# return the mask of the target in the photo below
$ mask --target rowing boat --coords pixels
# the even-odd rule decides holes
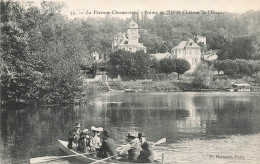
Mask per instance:
[[[78,156],[73,156],[77,159],[87,164],[94,162],[96,162],[100,160],[102,160],[102,158],[99,158],[88,155],[79,155],[82,154],[82,153],[74,149],[69,149],[67,148],[68,142],[66,141],[58,140],[59,144],[59,148],[67,154],[70,155],[76,155]],[[133,164],[135,163],[131,162],[123,161],[125,160],[121,157],[117,157],[119,158],[118,161],[113,160],[105,161],[100,161],[100,163],[107,163],[111,164],[115,163],[119,164],[117,163],[128,164]],[[161,162],[157,161],[153,162],[156,164],[161,164]],[[149,164],[147,163],[142,163],[145,164]]]

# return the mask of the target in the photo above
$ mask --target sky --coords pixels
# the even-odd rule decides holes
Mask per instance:
[[[55,1],[60,1],[64,2],[67,6],[66,10],[63,11],[63,13],[71,18],[76,17],[103,17],[106,15],[101,12],[113,12],[112,16],[123,17],[121,18],[131,17],[131,14],[118,14],[117,12],[134,12],[140,11],[138,12],[144,11],[157,12],[171,10],[177,10],[182,12],[185,11],[191,11],[195,12],[197,11],[204,10],[205,12],[209,11],[224,12],[229,12],[242,13],[251,10],[260,10],[260,0],[52,0]],[[39,2],[42,0],[37,0],[35,1]]]

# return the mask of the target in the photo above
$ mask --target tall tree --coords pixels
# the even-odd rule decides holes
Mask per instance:
[[[179,75],[182,74],[183,74],[191,68],[191,66],[189,62],[187,60],[183,59],[176,59],[176,71],[174,71],[178,73],[178,78],[179,80]]]

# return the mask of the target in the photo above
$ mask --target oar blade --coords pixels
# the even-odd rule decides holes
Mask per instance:
[[[57,156],[44,156],[46,157],[41,157],[31,158],[30,160],[30,164],[43,163],[53,160],[57,158]]]
[[[163,138],[161,139],[154,144],[155,145],[161,144],[166,142],[166,138]]]

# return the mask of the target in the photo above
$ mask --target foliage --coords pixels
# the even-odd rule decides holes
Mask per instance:
[[[135,81],[137,82],[124,82],[122,83],[122,87],[125,89],[134,89],[138,90],[140,89],[148,91],[153,91],[157,92],[166,91],[179,91],[179,88],[175,85],[174,84],[174,83],[166,81],[158,82],[153,81],[147,82],[139,82]]]
[[[257,74],[256,78],[255,76],[255,80],[259,85],[260,83],[260,74]]]
[[[223,90],[231,87],[231,82],[229,80],[223,79],[217,79],[215,80],[210,82],[209,88],[216,89],[222,89]]]
[[[165,58],[161,59],[159,63],[160,63],[160,68],[161,72],[168,74],[169,74],[176,71],[177,63],[175,59],[168,58]]]
[[[237,37],[232,38],[232,42],[229,42],[225,45],[220,47],[220,51],[218,53],[218,58],[221,60],[230,59],[234,60],[235,59],[248,59],[246,60],[252,59],[259,60],[260,58],[260,35],[259,37],[260,33],[260,32],[256,33],[249,35]]]
[[[141,79],[145,78],[148,74],[150,70],[151,63],[150,56],[142,51],[137,51],[136,53],[132,53],[127,51],[121,50],[115,52],[110,55],[110,60],[108,63],[108,72],[112,77],[116,77],[119,73],[123,79]]]
[[[7,102],[27,102],[36,101],[42,103],[70,103],[74,99],[82,98],[82,94],[84,90],[80,76],[80,64],[82,57],[89,51],[85,43],[88,43],[83,33],[79,33],[81,26],[75,22],[71,22],[59,13],[63,5],[60,3],[43,1],[40,7],[30,6],[24,7],[24,4],[17,2],[5,2],[1,1],[1,41],[1,58],[1,100]]]
[[[194,74],[194,78],[192,82],[192,83],[195,87],[202,88],[207,88],[211,85],[210,84],[213,80],[213,72],[211,67],[209,67],[207,63],[202,63],[195,69]]]
[[[232,60],[229,59],[225,60],[215,60],[214,63],[214,68],[218,70],[219,71],[217,72],[222,71],[227,75],[231,77],[238,77],[240,78],[244,76],[253,76],[254,74],[256,75],[260,70],[260,65],[259,67],[260,61],[258,60],[250,60],[240,59]]]
[[[191,68],[191,66],[189,62],[184,59],[176,59],[176,68],[175,72],[179,73],[178,74],[178,78],[179,80],[179,75],[182,74],[183,74]]]

